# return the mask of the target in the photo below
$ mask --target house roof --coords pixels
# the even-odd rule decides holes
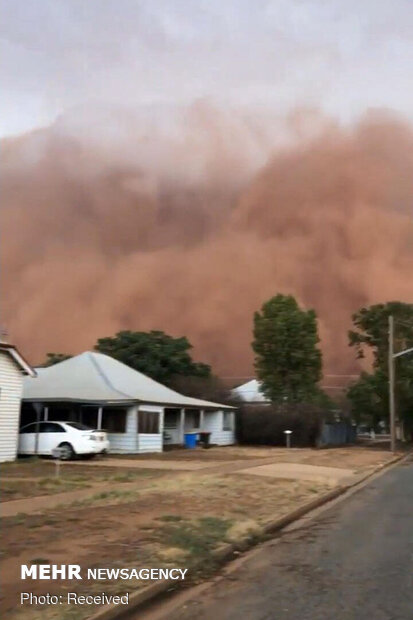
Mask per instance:
[[[36,377],[36,372],[24,358],[14,345],[9,344],[0,342],[0,350],[10,355],[17,365],[25,375],[27,375],[33,378]]]
[[[261,383],[255,379],[253,379],[233,389],[232,392],[238,398],[245,402],[260,403],[268,403],[269,399],[264,395],[261,389]]]
[[[118,361],[111,357],[95,352],[85,352],[74,357],[49,367],[37,369],[38,377],[35,381],[29,378],[25,379],[23,389],[23,399],[27,401],[66,401],[89,402],[113,404],[129,402],[141,402],[174,406],[208,408],[232,408],[227,406],[212,402],[193,398],[182,395]]]

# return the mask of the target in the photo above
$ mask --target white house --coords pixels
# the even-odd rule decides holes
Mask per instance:
[[[264,394],[261,389],[261,383],[255,379],[253,379],[237,387],[232,390],[232,395],[236,398],[243,402],[253,404],[269,404],[270,402],[268,398]]]
[[[14,346],[4,343],[0,343],[0,462],[11,461],[16,458],[18,441],[18,437],[23,379],[24,374],[34,378],[36,373],[25,360]]]
[[[77,421],[98,429],[107,430],[112,453],[122,453],[162,452],[164,444],[183,445],[185,432],[210,431],[210,444],[231,445],[235,440],[233,407],[181,395],[118,361],[108,356],[94,352],[86,352],[47,368],[39,368],[37,380],[26,379],[24,385],[22,423],[28,423],[37,420]]]

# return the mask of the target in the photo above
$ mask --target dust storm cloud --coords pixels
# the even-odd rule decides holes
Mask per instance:
[[[215,371],[226,376],[246,376],[252,373],[251,333],[253,312],[273,293],[290,293],[318,311],[326,369],[330,372],[347,372],[354,367],[346,336],[351,313],[362,305],[393,299],[413,301],[413,130],[407,124],[387,114],[369,113],[352,127],[343,127],[313,112],[293,115],[285,122],[260,115],[225,113],[201,102],[187,108],[161,115],[113,110],[74,111],[47,128],[2,141],[2,315],[11,339],[21,346],[33,362],[41,362],[46,351],[79,352],[94,345],[96,339],[126,328],[139,330],[162,329],[174,335],[186,335],[195,346],[194,358],[211,363]]]

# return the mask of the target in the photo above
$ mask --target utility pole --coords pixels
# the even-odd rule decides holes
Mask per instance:
[[[389,317],[389,327],[388,340],[389,344],[388,351],[388,363],[389,385],[389,399],[390,421],[391,447],[392,452],[396,452],[396,417],[395,394],[395,359],[408,354],[413,353],[413,347],[394,353],[394,319],[391,314]]]
[[[392,452],[396,452],[396,437],[395,416],[396,418],[395,409],[395,372],[394,349],[394,320],[392,314],[389,317],[389,340],[388,363],[389,385],[389,398],[390,420],[391,450]]]

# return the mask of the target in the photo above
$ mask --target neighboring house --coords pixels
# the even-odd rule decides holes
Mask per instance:
[[[271,402],[265,396],[261,390],[261,383],[255,379],[253,379],[237,387],[232,390],[232,395],[236,398],[245,403],[256,404],[268,404]]]
[[[4,343],[0,343],[0,462],[11,461],[16,458],[17,450],[23,380],[24,374],[34,378],[37,374],[25,360],[14,346]]]
[[[234,419],[234,408],[213,402],[188,397],[168,388],[137,371],[108,356],[93,352],[86,352],[47,368],[39,368],[37,381],[26,379],[24,385],[22,423],[43,420],[77,421],[89,426],[107,431],[110,444],[110,451],[116,453],[162,452],[164,444],[183,445],[185,432],[211,431],[210,444],[229,445],[235,442]]]

